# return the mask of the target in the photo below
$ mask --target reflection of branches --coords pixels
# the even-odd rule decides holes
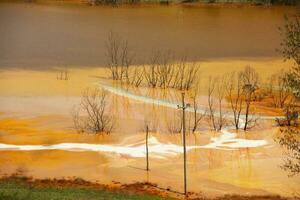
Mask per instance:
[[[58,79],[56,80],[69,80],[69,71],[66,69],[62,70],[60,70],[59,73],[58,73],[56,78]]]
[[[149,87],[155,88],[157,86],[158,82],[157,67],[158,69],[159,63],[159,56],[160,55],[156,54],[152,56],[150,63],[150,65],[146,67],[144,67],[144,76],[147,83]]]
[[[280,72],[272,75],[270,79],[270,87],[272,92],[270,94],[273,101],[273,105],[276,107],[283,108],[291,95],[291,91],[289,86],[288,85],[288,74],[283,71]]]
[[[180,117],[177,112],[177,114],[173,115],[174,116],[172,120],[169,116],[166,122],[166,125],[169,133],[181,133],[182,127],[182,121]]]
[[[131,76],[131,78],[130,83],[136,87],[139,87],[143,80],[143,70],[141,68],[137,67],[136,67],[133,72]]]
[[[277,142],[286,150],[285,155],[286,153],[286,157],[284,159],[284,164],[280,167],[285,171],[289,172],[289,176],[293,176],[299,174],[300,172],[300,130],[296,128],[288,127],[290,128],[284,128],[280,130],[280,134],[276,139]]]
[[[83,133],[84,131],[83,119],[82,118],[79,113],[79,109],[76,107],[74,107],[71,114],[72,114],[73,122],[74,127],[77,132],[79,133]]]

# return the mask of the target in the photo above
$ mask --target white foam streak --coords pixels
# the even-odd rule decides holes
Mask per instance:
[[[102,152],[113,153],[121,155],[128,155],[132,157],[145,157],[146,152],[145,151],[145,145],[143,144],[136,146],[128,146],[106,145],[98,144],[76,143],[59,143],[61,144],[45,145],[22,145],[4,144],[0,144],[0,150],[28,151],[47,150],[54,150],[77,151],[89,151]],[[149,152],[152,157],[162,158],[170,156],[175,156],[182,153],[182,147],[174,144],[164,144],[159,142],[154,136],[149,139]]]
[[[147,96],[137,95],[121,88],[115,87],[105,84],[101,83],[97,83],[101,88],[111,93],[115,94],[119,96],[126,97],[130,99],[142,102],[148,104],[162,106],[177,109],[177,105],[181,103],[168,101],[166,100],[153,98]],[[265,120],[274,120],[277,118],[284,118],[281,116],[267,116],[251,115],[248,117],[253,118],[257,118]],[[202,114],[204,114],[206,110],[204,106],[199,106],[198,110],[197,108],[197,113]],[[227,113],[223,115],[227,118],[231,118],[235,117],[231,114]],[[189,112],[194,112],[194,108],[190,107],[185,110]],[[240,114],[240,119],[246,119],[245,115]]]
[[[120,155],[127,155],[131,157],[137,157],[135,158],[145,157],[146,153],[145,148],[145,141],[141,141],[140,145],[130,145],[126,146],[110,145],[97,144],[77,143],[64,143],[49,145],[22,145],[4,144],[0,144],[0,150],[27,151],[48,150],[52,150],[79,151],[88,151],[101,152],[112,153]],[[211,138],[212,142],[206,145],[198,146],[187,146],[187,151],[194,149],[213,149],[230,150],[234,150],[242,148],[250,148],[262,146],[267,145],[266,141],[262,140],[255,140],[237,139],[235,134],[228,132],[223,132],[219,137]],[[150,156],[155,158],[162,159],[169,157],[177,156],[183,152],[183,149],[181,145],[174,144],[168,143],[168,144],[159,142],[155,137],[149,137],[149,152]]]

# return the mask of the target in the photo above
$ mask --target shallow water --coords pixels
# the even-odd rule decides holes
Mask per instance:
[[[160,99],[156,105],[152,105],[153,101],[143,102],[136,99],[128,98],[127,93],[122,92],[120,96],[112,92],[111,96],[113,104],[112,112],[118,114],[119,129],[110,135],[78,134],[68,128],[72,126],[69,110],[74,102],[62,97],[51,96],[40,98],[31,97],[27,100],[20,102],[21,97],[1,97],[7,107],[1,115],[0,124],[0,144],[1,151],[0,158],[0,175],[11,174],[19,171],[24,175],[36,178],[68,178],[77,177],[108,184],[114,181],[125,183],[130,183],[138,181],[148,181],[156,183],[161,187],[168,188],[178,191],[182,191],[182,139],[181,134],[166,134],[163,129],[151,132],[150,149],[150,173],[145,172],[145,135],[141,128],[143,124],[143,118],[148,112],[153,115],[159,116],[161,123],[165,123],[164,118],[169,118],[177,113],[175,107],[170,107],[159,105]],[[210,130],[205,126],[196,134],[187,134],[188,156],[188,191],[201,192],[206,196],[217,196],[225,194],[277,194],[291,196],[295,194],[300,184],[298,177],[289,178],[286,172],[280,169],[283,157],[283,151],[273,138],[278,129],[272,126],[271,120],[248,132],[240,132],[236,133],[228,127],[219,133]],[[16,102],[23,103],[24,106],[13,107]],[[44,112],[43,107],[53,109],[48,113]],[[60,111],[59,115],[52,115],[56,111]],[[40,105],[31,111],[33,105]],[[127,91],[135,95],[134,91]],[[21,119],[18,114],[23,114]],[[15,111],[11,114],[9,110]],[[51,106],[54,102],[56,106]]]

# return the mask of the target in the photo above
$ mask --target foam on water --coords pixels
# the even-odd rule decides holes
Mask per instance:
[[[146,96],[138,95],[131,92],[127,90],[125,90],[119,87],[113,87],[113,86],[101,83],[97,83],[95,84],[99,86],[103,89],[107,91],[116,95],[124,97],[141,102],[148,104],[162,106],[177,109],[178,102],[173,102],[162,99],[158,99]],[[265,120],[274,120],[277,118],[284,118],[281,116],[269,116],[251,115],[250,118],[257,118]],[[202,114],[206,113],[206,107],[202,106],[199,106],[198,110],[197,108],[197,113]],[[231,113],[227,113],[223,115],[227,118],[232,118],[234,117]],[[185,110],[188,112],[194,112],[194,111],[193,107],[189,107]],[[241,114],[240,117],[242,119],[246,119],[245,115]]]
[[[202,147],[210,148],[227,149],[232,149],[249,148],[253,148],[267,145],[268,144],[266,140],[255,140],[236,138],[238,136],[234,133],[229,132],[227,129],[225,129],[220,132],[223,133],[219,136],[221,137],[211,138],[212,142]]]
[[[55,150],[76,151],[88,151],[101,152],[112,153],[120,155],[126,155],[137,158],[146,156],[145,141],[141,141],[139,145],[134,144],[121,146],[115,145],[98,144],[76,143],[63,143],[48,145],[22,145],[4,144],[0,144],[0,150],[25,151],[48,150]],[[187,151],[194,149],[213,149],[230,150],[234,150],[242,148],[251,148],[256,147],[263,146],[267,144],[267,142],[263,140],[252,140],[240,139],[236,138],[236,134],[228,132],[223,132],[219,137],[211,138],[212,142],[206,145],[198,146],[187,146]],[[149,138],[149,153],[151,157],[162,159],[169,157],[176,156],[183,153],[183,149],[181,145],[174,144],[170,143],[161,143],[153,136]]]

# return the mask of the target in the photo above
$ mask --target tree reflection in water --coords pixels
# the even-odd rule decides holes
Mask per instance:
[[[284,152],[285,155],[283,164],[281,166],[282,169],[288,172],[290,177],[291,176],[298,175],[300,172],[300,129],[295,127],[286,127],[280,129],[280,133],[276,138],[275,140],[283,147],[285,151]]]

